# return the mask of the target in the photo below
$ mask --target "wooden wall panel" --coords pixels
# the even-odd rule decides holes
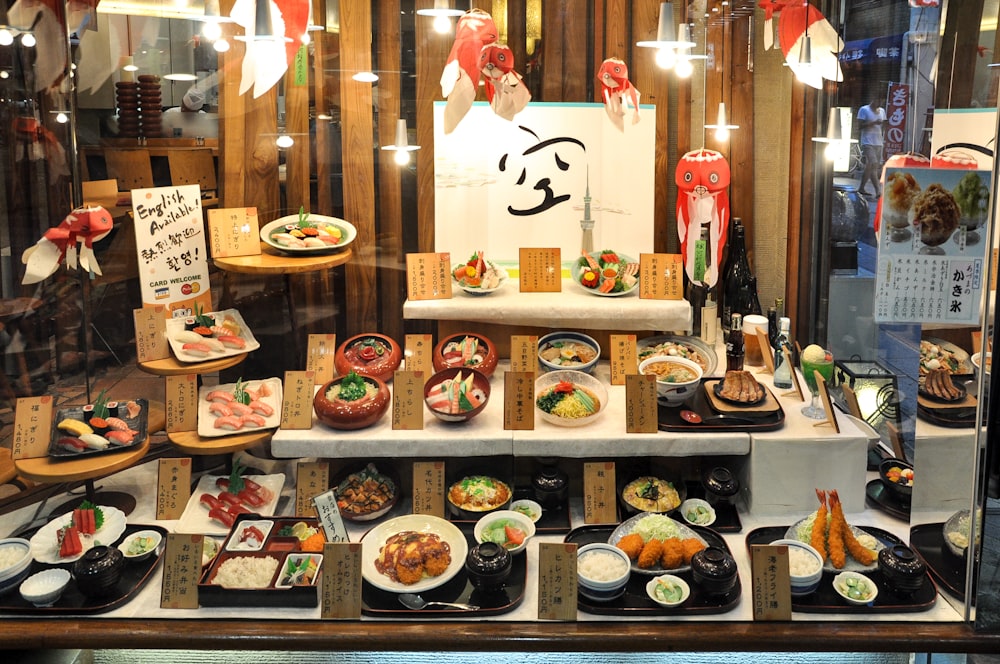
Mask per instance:
[[[314,147],[309,131],[309,83],[308,66],[304,71],[305,80],[297,83],[294,61],[284,76],[285,113],[286,132],[294,138],[293,146],[285,150],[286,175],[285,192],[285,207],[282,213],[287,214],[297,213],[300,207],[304,207],[307,212],[315,210],[310,199],[310,152]]]
[[[507,0],[506,4],[507,38],[507,44],[511,49],[514,56],[515,71],[523,76],[525,72],[525,65],[528,60],[526,41],[527,30],[526,25],[526,0]]]
[[[333,195],[331,182],[331,160],[334,156],[327,153],[331,129],[331,121],[317,118],[315,125],[315,145],[317,151],[315,165],[317,184],[317,193],[316,210],[329,215],[333,207]],[[325,114],[331,110],[332,104],[328,101],[327,92],[331,87],[328,83],[324,65],[328,53],[332,53],[333,37],[324,31],[314,33],[313,40],[313,95],[316,115]]]
[[[733,178],[730,193],[730,203],[734,214],[743,218],[751,264],[758,272],[765,267],[755,261],[753,252],[755,227],[753,216],[754,206],[753,158],[754,120],[754,95],[753,74],[748,65],[748,48],[752,48],[751,21],[749,16],[740,12],[730,13],[728,63],[731,75],[729,80],[727,106],[732,118],[730,122],[739,126],[739,130],[733,130],[730,135],[729,156],[730,167]],[[752,9],[753,3],[748,0],[738,0],[735,7]],[[762,303],[766,310],[766,303]]]

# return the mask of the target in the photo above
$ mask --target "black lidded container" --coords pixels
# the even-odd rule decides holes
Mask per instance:
[[[82,557],[73,564],[72,572],[81,593],[89,597],[100,597],[109,595],[113,593],[121,576],[124,565],[124,555],[118,548],[100,545],[93,547],[84,553]]]
[[[509,576],[512,568],[512,556],[504,547],[493,542],[482,542],[469,550],[465,563],[465,569],[473,586],[481,592],[488,592],[498,590]]]
[[[542,467],[532,478],[532,487],[535,498],[545,509],[556,509],[565,503],[568,497],[569,481],[567,474],[556,466],[550,464]]]

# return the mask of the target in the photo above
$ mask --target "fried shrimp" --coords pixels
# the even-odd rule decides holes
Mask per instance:
[[[842,508],[837,491],[833,490],[830,494],[830,500],[834,521],[840,524],[843,542],[846,546],[847,550],[853,558],[863,565],[871,565],[877,558],[877,553],[863,546],[856,538],[853,533],[844,516]]]
[[[816,489],[816,493],[820,502],[820,506],[817,511],[815,519],[812,526],[810,542],[811,546],[817,550],[824,562],[827,558],[826,532],[827,528],[827,497],[826,492]]]
[[[641,535],[636,533],[632,533],[622,537],[617,543],[616,546],[628,555],[631,560],[635,561],[638,557],[645,543]]]
[[[676,569],[682,565],[684,558],[682,542],[679,538],[669,538],[662,541],[661,566],[665,569]]]
[[[662,541],[654,538],[646,542],[638,557],[637,564],[640,569],[649,569],[657,565],[660,561],[663,546]]]
[[[681,547],[683,551],[683,562],[686,564],[690,564],[691,560],[695,554],[705,549],[707,546],[696,538],[688,538],[681,541]]]
[[[831,518],[828,536],[829,558],[835,569],[842,569],[846,561],[846,554],[844,540],[844,533],[849,530],[839,502],[835,489],[829,493]]]

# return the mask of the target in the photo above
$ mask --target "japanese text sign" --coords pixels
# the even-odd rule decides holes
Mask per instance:
[[[418,461],[413,463],[412,479],[413,483],[413,513],[444,517],[445,465],[443,461]]]
[[[207,211],[209,239],[212,256],[216,258],[239,256],[259,255],[261,251],[259,222],[256,207],[247,208],[227,208],[211,209]]]
[[[167,535],[162,576],[160,607],[164,609],[195,609],[199,608],[198,583],[202,569],[202,551],[204,535],[171,533]]]
[[[625,385],[626,375],[636,373],[638,369],[636,344],[637,338],[634,334],[630,335],[612,334],[610,338],[610,352],[611,385]]]
[[[681,254],[647,254],[640,254],[639,283],[639,297],[645,299],[670,300],[678,300],[683,299],[683,278],[684,268]]]
[[[519,286],[521,292],[560,292],[562,284],[561,255],[559,248],[520,248],[519,253]]]
[[[321,385],[333,379],[336,375],[335,364],[336,334],[309,334],[307,343],[306,370],[313,373],[314,384]]]
[[[753,616],[754,620],[777,620],[784,621],[791,620],[791,602],[788,545],[751,545],[752,590]]]
[[[539,547],[538,590],[538,618],[542,620],[575,620],[577,616],[577,544],[540,542]]]
[[[424,426],[424,373],[420,371],[396,371],[393,378],[392,411],[392,430],[422,430]]]
[[[504,430],[534,430],[534,388],[535,372],[522,372],[510,371],[504,373]]]
[[[195,431],[197,427],[198,409],[199,408],[197,374],[185,374],[183,375],[170,375],[165,377],[166,386],[165,399],[166,431],[170,433],[186,431]]]
[[[322,577],[320,605],[322,618],[328,620],[350,620],[360,618],[362,602],[362,547],[361,543],[337,542],[326,544],[323,549],[324,559]]]
[[[160,459],[158,469],[158,478],[156,512],[156,519],[161,520],[171,520],[180,519],[190,496],[192,462],[189,457]]]
[[[166,308],[162,306],[153,306],[133,310],[137,360],[139,363],[163,359],[170,357],[170,350],[166,334]]]
[[[313,500],[316,496],[327,491],[329,487],[329,465],[325,462],[298,462],[296,472],[296,482],[295,515],[306,517],[315,516],[315,507]]]
[[[315,388],[313,371],[287,371],[284,376],[283,387],[283,398],[280,429],[311,429],[313,414],[313,399]]]
[[[19,398],[16,403],[14,425],[11,447],[12,456],[13,460],[33,458],[47,457],[50,441],[53,409],[54,403],[51,396]]]
[[[452,293],[450,254],[446,252],[440,253],[412,253],[406,255],[407,277],[407,296],[411,300],[451,299]]]
[[[614,462],[608,461],[584,462],[584,521],[588,524],[614,523],[618,521],[617,512],[616,470]]]

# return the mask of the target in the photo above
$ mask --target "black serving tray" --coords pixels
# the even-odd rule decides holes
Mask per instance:
[[[578,594],[578,609],[591,614],[637,617],[661,615],[708,615],[725,613],[735,608],[740,602],[742,590],[739,577],[733,590],[725,596],[711,596],[703,592],[693,580],[692,572],[690,570],[676,574],[687,582],[691,589],[691,594],[687,601],[676,607],[661,606],[648,597],[645,587],[653,576],[631,574],[624,595],[606,602],[599,602]],[[565,542],[583,545],[593,543],[605,543],[617,525],[588,525],[573,529],[565,538]],[[710,528],[686,524],[690,528],[698,533],[708,544],[729,551],[724,539]]]
[[[152,530],[160,533],[163,538],[161,544],[149,558],[136,562],[125,561],[121,577],[112,594],[106,597],[88,598],[80,592],[75,580],[71,579],[60,599],[50,607],[37,607],[22,598],[17,588],[0,598],[0,612],[51,616],[66,615],[90,615],[104,613],[115,609],[131,600],[149,580],[163,553],[168,532],[165,528],[155,525],[128,524],[122,536],[113,544],[116,546],[134,533],[144,530]],[[53,565],[32,561],[29,576],[54,567],[65,567],[65,565]]]
[[[454,619],[458,617],[477,618],[505,614],[519,606],[523,600],[527,583],[527,550],[512,555],[512,567],[509,577],[498,591],[482,592],[473,586],[464,568],[453,578],[441,586],[419,593],[425,600],[463,603],[479,606],[477,610],[462,610],[449,607],[431,607],[420,610],[410,610],[400,603],[398,593],[378,589],[366,581],[362,581],[362,614],[368,616],[409,618],[414,619],[441,618]],[[467,522],[456,522],[471,547],[476,545],[472,526]]]
[[[735,504],[730,502],[719,502],[712,505],[716,513],[716,521],[709,526],[711,530],[722,533],[737,533],[742,532],[742,522]],[[704,487],[701,482],[687,482],[687,498],[707,499]],[[689,525],[682,516],[678,515],[677,520]]]
[[[857,614],[919,612],[928,610],[936,603],[937,589],[929,574],[925,574],[922,586],[910,596],[899,595],[888,587],[881,572],[876,568],[862,572],[878,586],[878,594],[873,604],[860,606],[848,604],[833,588],[834,572],[824,570],[819,588],[812,594],[802,597],[791,597],[793,611],[812,613],[846,613]],[[773,526],[755,529],[746,536],[747,549],[756,544],[769,544],[775,540],[784,538],[789,526]],[[902,543],[901,539],[889,532],[875,527],[865,526],[857,527],[873,536],[884,544],[891,545]]]
[[[565,534],[571,530],[571,519],[568,498],[554,508],[543,508],[542,515],[535,524],[536,534]],[[465,532],[464,526],[468,526],[468,532],[471,533],[476,520],[461,519],[449,511],[448,520],[460,527]],[[514,488],[512,502],[521,499],[527,499],[536,500],[533,491],[528,488]],[[490,513],[484,512],[483,517]]]
[[[910,518],[910,504],[905,503],[897,498],[896,495],[887,489],[881,479],[870,480],[866,485],[866,504],[871,507],[878,509],[896,518],[908,523]]]
[[[975,426],[976,414],[976,407],[948,408],[931,408],[918,404],[917,413],[919,418],[936,425],[948,428],[968,428]],[[986,417],[984,408],[984,427]]]
[[[966,572],[966,560],[957,556],[948,549],[944,542],[943,523],[932,523],[913,526],[910,530],[910,545],[925,562],[932,577],[951,595],[961,601],[965,602]]]
[[[138,432],[130,443],[126,445],[118,445],[113,443],[105,449],[90,449],[74,452],[68,450],[57,445],[57,438],[70,435],[62,432],[57,428],[57,424],[66,418],[81,421],[86,421],[82,405],[58,410],[52,424],[48,452],[49,457],[59,460],[72,459],[110,453],[127,449],[143,443],[147,437],[147,430],[149,405],[146,399],[137,398],[133,400],[142,408],[137,417],[133,418],[128,417],[125,402],[120,401],[118,406],[111,410],[110,416],[119,418],[126,422],[131,429]]]
[[[658,428],[663,431],[677,432],[760,432],[777,430],[783,427],[785,416],[784,412],[773,393],[778,407],[776,411],[761,412],[753,411],[720,414],[711,406],[705,394],[704,383],[708,381],[719,381],[717,377],[702,378],[702,386],[688,399],[678,406],[670,406],[658,401]],[[703,419],[702,423],[695,424],[685,421],[680,415],[681,410],[689,410],[698,413]]]

